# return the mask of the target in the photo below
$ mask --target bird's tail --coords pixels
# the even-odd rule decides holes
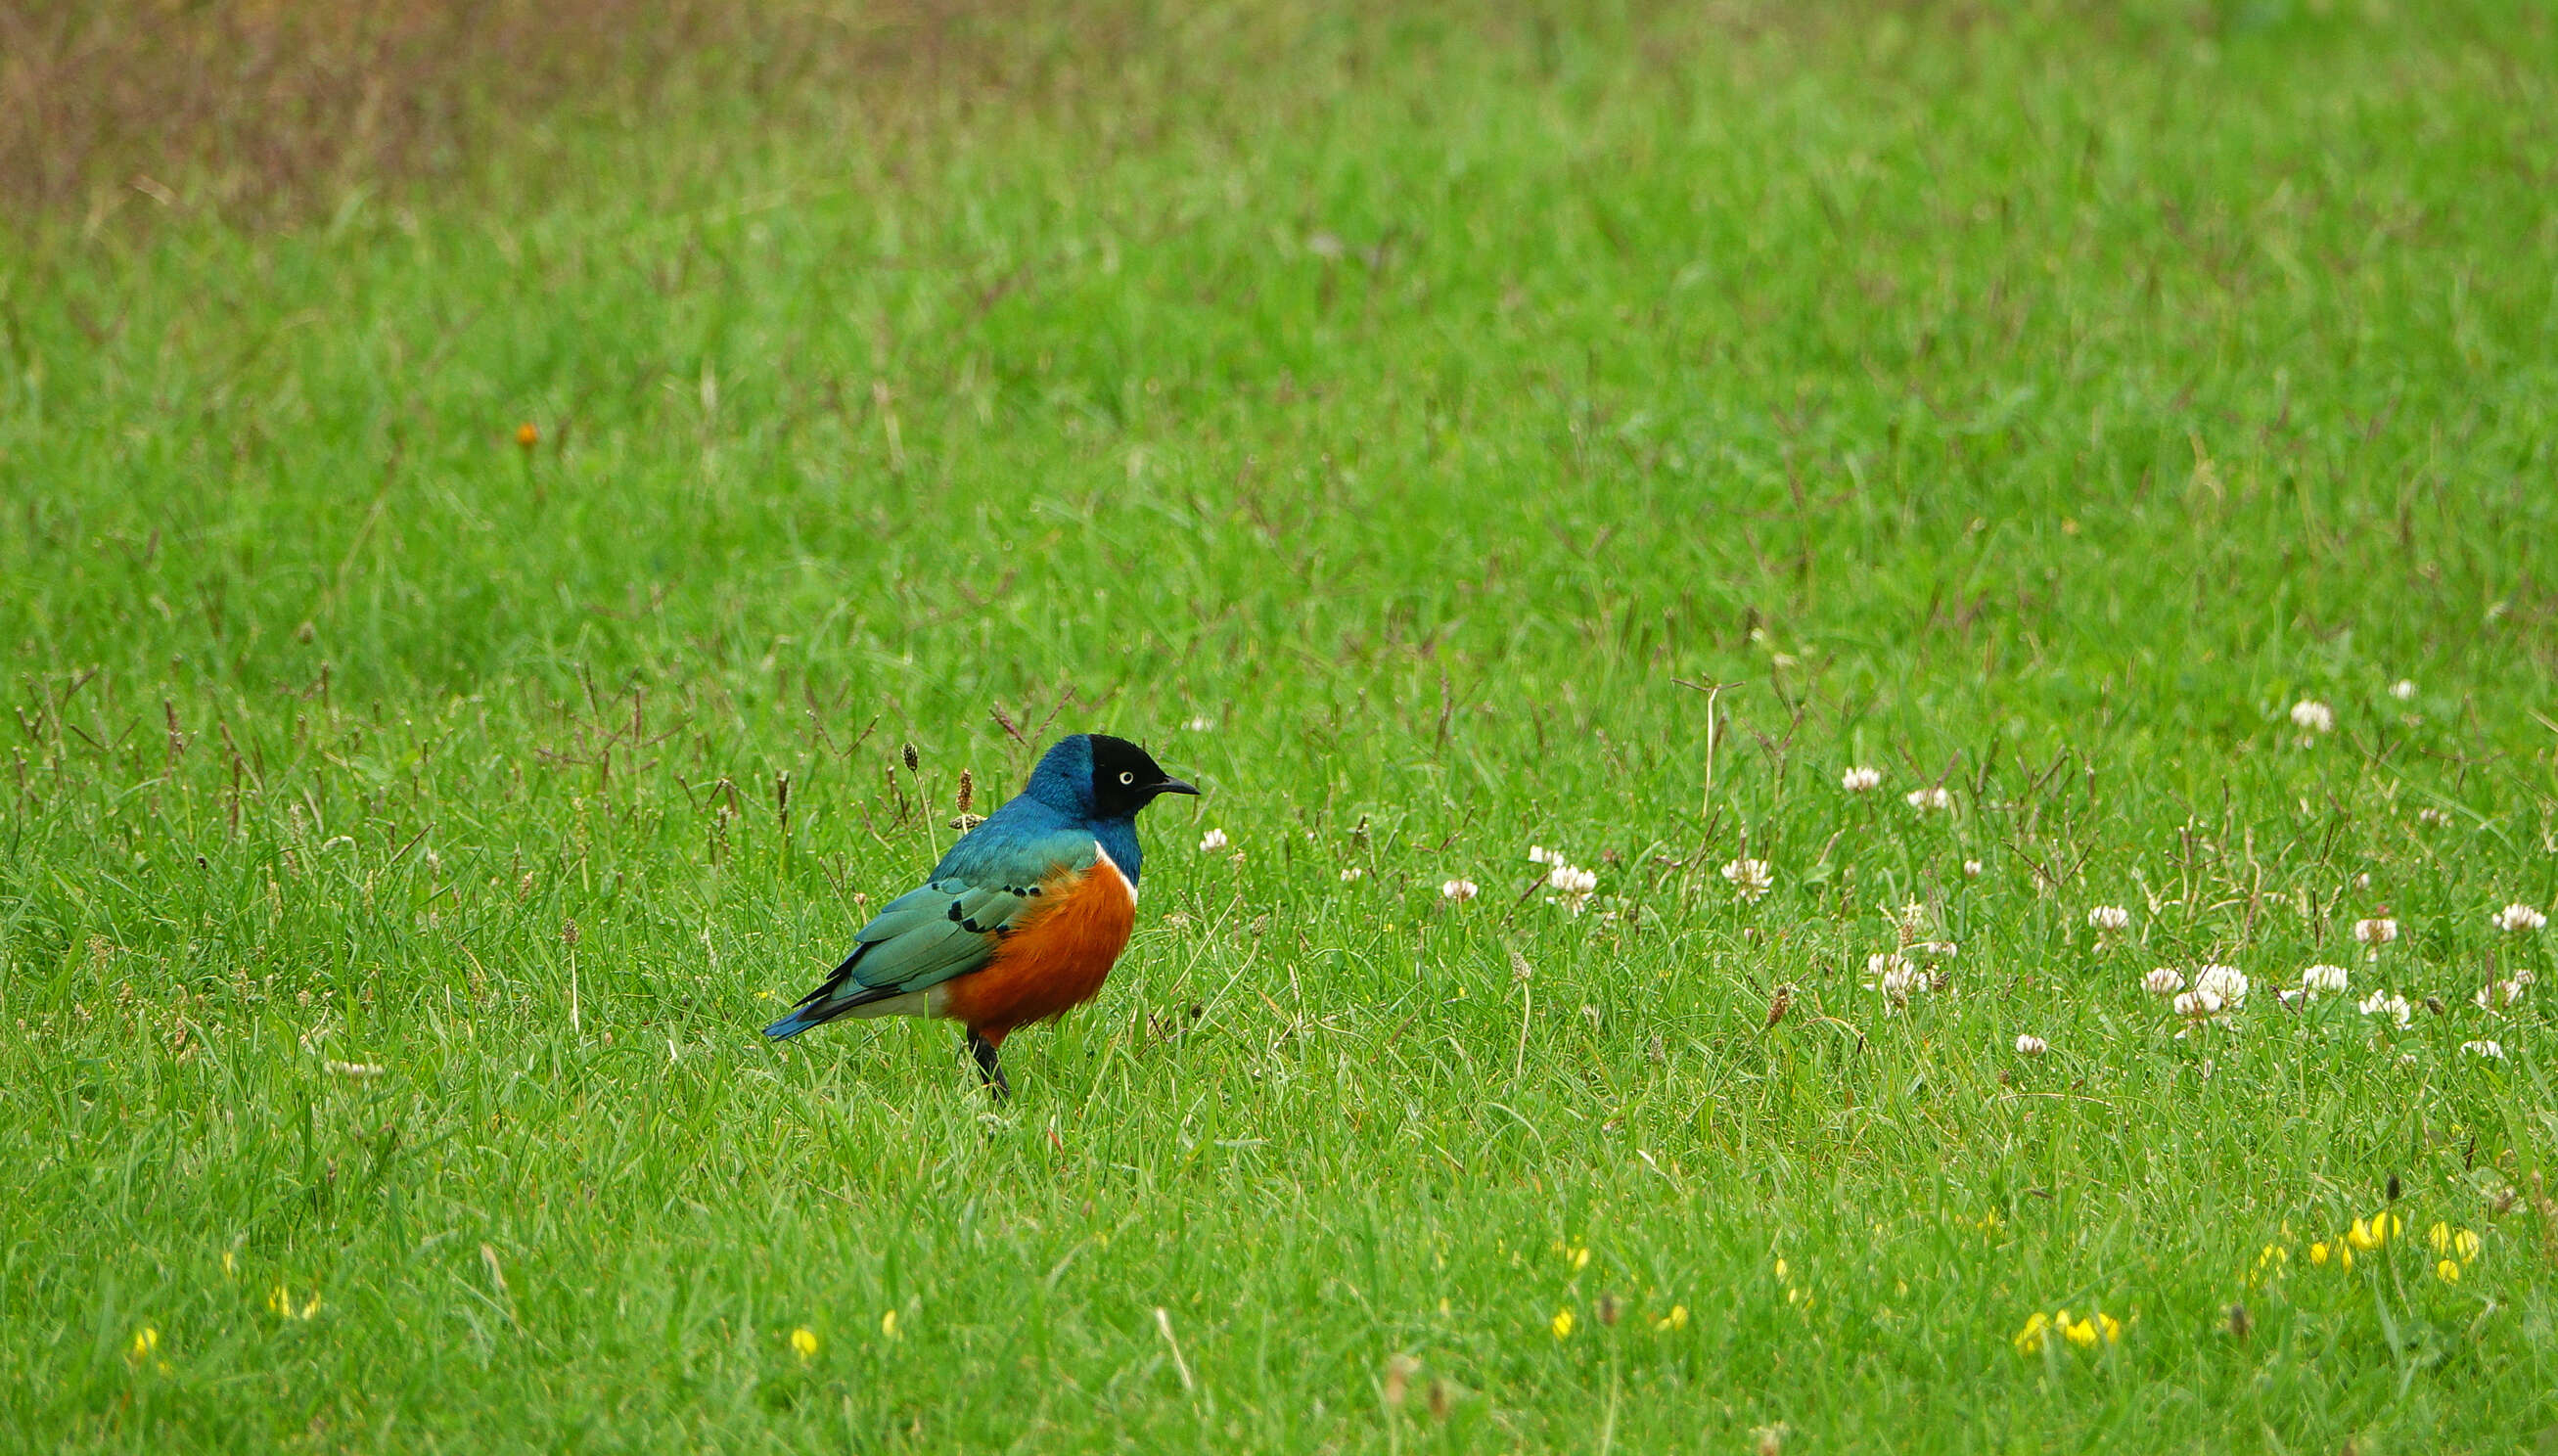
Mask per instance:
[[[867,946],[859,946],[822,983],[799,1000],[789,1014],[765,1028],[763,1034],[772,1040],[785,1040],[867,1004],[900,994],[895,987],[868,987],[854,980],[853,971]]]
[[[782,1019],[764,1028],[763,1034],[773,1040],[787,1040],[829,1018],[813,1007],[803,1005]]]

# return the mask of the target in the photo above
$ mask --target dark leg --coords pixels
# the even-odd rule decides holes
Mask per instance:
[[[1000,1101],[1009,1096],[1009,1086],[998,1060],[997,1044],[988,1040],[973,1029],[967,1033],[966,1044],[984,1083],[994,1100]]]

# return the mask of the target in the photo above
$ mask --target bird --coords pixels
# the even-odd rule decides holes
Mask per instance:
[[[925,884],[892,901],[858,931],[854,947],[830,975],[763,1034],[781,1041],[841,1017],[924,1016],[957,1021],[982,1082],[997,1101],[1011,1094],[998,1052],[1007,1035],[1023,1026],[1059,1017],[1096,994],[1134,930],[1142,857],[1134,816],[1162,795],[1200,795],[1199,787],[1168,775],[1141,746],[1106,733],[1078,733],[1062,738],[1043,755],[1022,792],[958,839],[933,868]]]

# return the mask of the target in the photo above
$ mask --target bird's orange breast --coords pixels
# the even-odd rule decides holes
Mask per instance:
[[[1038,905],[1002,939],[988,962],[978,970],[951,980],[936,1010],[996,1044],[1013,1028],[1061,1015],[1096,994],[1134,930],[1135,891],[1105,855],[1087,869],[1063,871],[1046,879]]]

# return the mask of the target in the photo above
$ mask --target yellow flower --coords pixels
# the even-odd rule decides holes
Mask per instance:
[[[2012,1342],[2020,1354],[2031,1354],[2040,1348],[2051,1324],[2047,1316],[2038,1311],[2031,1315],[2023,1328]]]
[[[231,1250],[225,1249],[221,1256],[222,1267],[226,1276],[235,1275],[236,1271],[235,1253]]]
[[[1774,1271],[1776,1278],[1781,1282],[1787,1278],[1789,1271],[1789,1265],[1783,1257],[1779,1256],[1775,1260]]]
[[[2370,1221],[2372,1232],[2372,1242],[2375,1247],[2403,1234],[2404,1220],[2393,1212],[2385,1209],[2372,1216]]]
[[[290,1293],[284,1284],[278,1283],[271,1290],[267,1298],[267,1306],[271,1312],[287,1318],[291,1317],[293,1307]]]
[[[303,1304],[298,1313],[298,1318],[307,1321],[313,1319],[320,1310],[321,1300],[316,1288],[309,1299]]]
[[[1570,1309],[1557,1310],[1550,1323],[1550,1328],[1555,1339],[1560,1340],[1567,1339],[1571,1334],[1575,1325],[1575,1317]]]
[[[1688,1321],[1688,1311],[1683,1304],[1674,1305],[1667,1315],[1654,1322],[1654,1328],[1657,1334],[1684,1329]]]
[[[2122,1326],[2120,1321],[2100,1312],[2096,1318],[2105,1342],[2111,1344],[2118,1342]]]
[[[2330,1255],[2330,1246],[2325,1240],[2311,1243],[2309,1254],[2311,1262],[2315,1265],[2323,1265],[2327,1263]]]
[[[2429,1228],[2427,1237],[2429,1245],[2438,1255],[2447,1254],[2450,1248],[2452,1232],[2450,1226],[2446,1223],[2438,1221]]]
[[[2341,1267],[2344,1271],[2349,1272],[2353,1266],[2353,1249],[2348,1246],[2340,1249]]]
[[[2452,1241],[2454,1250],[2463,1263],[2474,1261],[2480,1254],[2482,1247],[2480,1237],[2467,1229],[2457,1231]]]
[[[2462,1271],[2460,1264],[2449,1258],[2444,1258],[2437,1263],[2436,1272],[2443,1281],[2456,1283],[2460,1280]]]
[[[2065,1336],[2070,1342],[2083,1348],[2095,1345],[2099,1338],[2094,1322],[2090,1319],[2083,1317],[2073,1322],[2063,1322],[2062,1329]]]
[[[1569,1260],[1574,1271],[1585,1269],[1591,1258],[1590,1250],[1585,1246],[1577,1246],[1570,1251]]]
[[[804,1365],[813,1357],[819,1346],[818,1337],[806,1327],[793,1328],[788,1338],[790,1347]]]
[[[884,1337],[893,1340],[900,1338],[898,1313],[893,1309],[884,1312],[881,1322],[881,1332]]]
[[[160,1342],[159,1332],[154,1327],[146,1325],[138,1329],[133,1336],[128,1349],[128,1361],[138,1364],[156,1352]]]
[[[2367,1250],[2378,1247],[2382,1237],[2375,1236],[2368,1220],[2356,1219],[2345,1238],[2350,1249]]]
[[[2288,1261],[2288,1250],[2277,1243],[2268,1243],[2263,1246],[2252,1270],[2246,1274],[2244,1281],[2250,1287],[2256,1286],[2266,1278],[2279,1275]]]

